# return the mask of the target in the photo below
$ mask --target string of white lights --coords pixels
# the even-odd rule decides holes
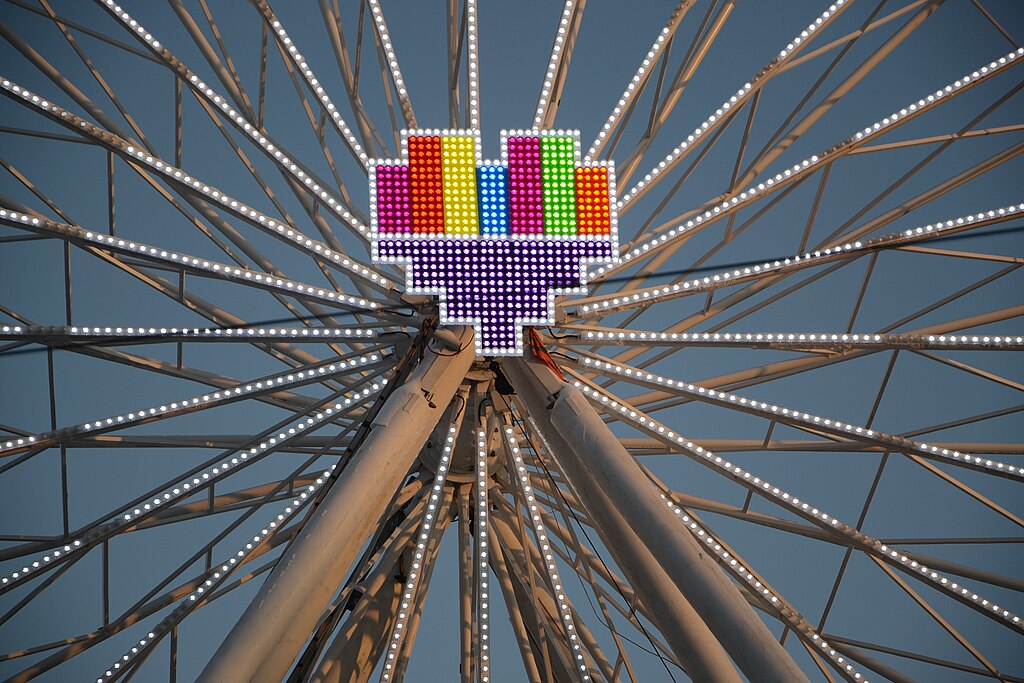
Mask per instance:
[[[67,559],[75,554],[88,551],[94,544],[96,538],[108,534],[113,530],[133,525],[158,508],[164,508],[192,495],[193,489],[206,487],[220,480],[264,454],[335,418],[352,407],[360,405],[383,388],[389,381],[385,378],[379,378],[368,387],[352,393],[344,399],[316,412],[277,434],[264,440],[202,472],[198,472],[174,484],[151,500],[123,513],[106,524],[98,526],[67,544],[29,562],[18,571],[0,578],[0,592],[4,592],[22,583],[50,565]]]
[[[570,654],[574,659],[580,681],[587,682],[592,679],[583,654],[568,600],[563,588],[550,544],[533,491],[530,474],[525,465],[513,427],[505,427],[506,443],[513,459],[516,470],[516,478],[524,496],[538,546],[541,552],[541,558],[546,569],[549,586],[553,593],[569,649]],[[528,557],[526,571],[530,571],[530,562]]]
[[[977,228],[999,223],[1019,216],[1024,210],[1024,202],[904,230],[869,239],[853,241],[791,257],[665,285],[636,289],[626,293],[614,293],[576,300],[570,303],[576,307],[566,310],[565,315],[573,320],[599,317],[615,311],[638,307],[704,292],[720,287],[758,279],[782,273],[788,273],[838,260],[861,256],[874,250],[899,246],[955,233],[970,227]]]
[[[0,441],[0,458],[35,448],[47,447],[72,437],[86,434],[90,436],[219,406],[287,388],[318,381],[336,374],[369,369],[385,360],[376,351],[364,352],[345,360],[297,371],[293,369],[267,376],[260,379],[183,399],[107,417],[32,435]]]
[[[686,13],[696,0],[680,0],[675,7],[666,24],[661,31],[635,73],[587,152],[583,159],[585,163],[591,162],[603,149],[609,135],[629,106],[634,96],[643,89],[644,85],[650,76],[664,46],[672,37]]]
[[[575,336],[559,335],[555,340],[558,345],[613,345],[682,347],[695,346],[757,348],[781,350],[819,350],[846,351],[854,349],[963,350],[998,350],[1017,351],[1024,350],[1024,335],[992,335],[986,334],[944,335],[849,333],[798,333],[792,332],[724,333],[680,333],[586,326],[566,325],[560,329],[578,332]]]
[[[391,681],[393,677],[404,639],[407,624],[416,604],[416,596],[425,555],[433,540],[437,517],[440,512],[448,512],[439,510],[455,444],[458,433],[458,421],[453,421],[449,426],[429,496],[429,500],[417,536],[412,564],[403,587],[400,604],[388,643],[388,647],[380,677],[380,681]]]
[[[783,508],[832,533],[842,536],[847,543],[915,577],[950,597],[1018,632],[1024,633],[1024,624],[1021,617],[967,587],[912,559],[898,549],[890,547],[831,516],[812,504],[800,499],[705,448],[688,440],[619,398],[611,396],[569,368],[569,372],[576,378],[571,383],[578,388],[599,408],[611,411],[639,430],[669,445],[679,452],[721,474]]]
[[[106,250],[146,258],[207,276],[320,302],[333,306],[349,307],[369,313],[387,306],[386,302],[351,296],[341,292],[281,277],[273,274],[225,264],[179,252],[171,251],[133,240],[40,217],[32,216],[0,207],[0,223],[18,227],[26,227],[34,231],[69,237]]]
[[[825,656],[840,675],[852,683],[868,683],[869,679],[865,677],[839,652],[834,649],[796,609],[755,570],[736,555],[734,551],[717,536],[687,513],[671,491],[658,481],[653,481],[661,491],[661,496],[696,540],[716,557],[719,564],[753,595],[820,655]]]
[[[186,188],[191,192],[200,194],[216,206],[277,238],[292,244],[315,259],[333,266],[352,276],[358,277],[376,288],[390,291],[397,289],[392,282],[374,270],[316,240],[311,239],[282,222],[238,201],[176,167],[150,155],[121,138],[100,128],[7,79],[0,78],[0,92],[18,102],[35,109],[62,125],[94,140],[125,157],[131,163],[145,166],[173,185]]]
[[[466,0],[467,28],[467,51],[469,114],[469,129],[480,130],[479,93],[478,31],[477,0]]]
[[[813,430],[886,447],[925,458],[1006,478],[1024,481],[1024,468],[952,449],[943,448],[868,428],[753,399],[668,378],[642,369],[596,357],[582,357],[577,363],[607,376],[623,378],[628,382],[659,390],[665,390],[703,402],[721,406],[773,420],[802,426]]]
[[[251,121],[231,106],[227,98],[217,92],[201,79],[162,44],[144,27],[112,0],[102,0],[101,4],[114,17],[146,45],[155,56],[176,72],[195,94],[225,116],[229,122],[257,145],[282,169],[319,198],[330,211],[362,235],[367,233],[367,227],[347,210],[345,202],[320,184],[309,171],[296,160],[288,157],[256,122]],[[367,162],[366,155],[328,99],[320,102],[331,115],[331,120],[364,166]],[[299,67],[300,71],[311,89],[324,98],[322,87],[309,69]],[[275,26],[278,37],[286,47],[290,47],[289,56],[298,67],[298,61],[284,31]],[[265,14],[270,8],[259,7]]]
[[[157,343],[171,341],[223,341],[249,343],[253,341],[299,341],[322,342],[346,341],[356,339],[365,341],[374,340],[389,333],[362,327],[262,327],[204,328],[101,326],[36,326],[4,325],[0,328],[0,339],[9,340],[42,341],[50,343],[131,340],[143,340]]]
[[[408,128],[419,128],[406,85],[402,75],[398,60],[383,13],[378,0],[368,0],[376,31],[381,43],[391,74],[394,87]]]
[[[475,489],[476,506],[475,523],[477,554],[477,567],[474,573],[476,580],[476,588],[475,592],[477,615],[476,625],[478,630],[478,663],[477,672],[480,683],[490,683],[490,675],[489,582],[489,549],[490,527],[488,487],[489,480],[487,461],[487,434],[484,428],[478,428],[476,435],[476,466]]]
[[[274,12],[264,0],[254,0],[254,3],[270,24],[279,41],[283,45],[290,60],[300,73],[307,86],[315,95],[320,104],[327,113],[329,119],[364,167],[368,165],[368,156],[360,144],[358,139],[341,115],[301,53],[290,38]],[[364,225],[359,233],[365,233]]]
[[[574,11],[576,0],[566,0],[560,18],[550,55],[533,122],[533,128],[538,129],[542,128],[546,114],[560,59],[569,27],[570,20]]]
[[[938,90],[903,107],[833,146],[794,165],[775,175],[746,189],[689,220],[673,227],[622,253],[618,264],[598,267],[588,275],[588,282],[628,266],[637,258],[649,256],[681,236],[690,234],[784,187],[855,149],[945,102],[964,91],[999,74],[1017,64],[1024,55],[1023,47],[980,67]],[[623,198],[619,204],[624,206],[627,200]],[[648,180],[639,181],[646,187]],[[627,193],[629,199],[634,196]]]
[[[311,502],[320,488],[329,481],[337,465],[333,464],[311,484],[307,485],[282,511],[230,557],[215,568],[205,581],[181,599],[181,603],[162,620],[135,645],[126,652],[96,679],[96,683],[105,683],[115,678],[121,670],[129,667],[138,659],[142,657],[188,613],[197,607],[199,602],[219,588],[246,559],[250,555],[269,540],[277,530],[283,527]],[[380,387],[374,384],[375,391]]]
[[[847,0],[835,0],[819,16],[788,43],[776,56],[703,122],[632,188],[626,194],[619,198],[619,207],[623,208],[653,185],[655,180],[662,174],[670,170],[710,133],[720,127],[726,119],[729,112],[742,106],[758,91],[789,61],[798,54],[821,29],[827,26],[852,3]]]

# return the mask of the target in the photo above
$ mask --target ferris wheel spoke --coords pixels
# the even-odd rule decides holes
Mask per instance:
[[[837,103],[880,64],[937,10],[944,0],[930,0],[880,46],[871,52],[870,56],[866,59],[798,122],[783,134],[784,129],[813,93],[814,89],[795,107],[790,115],[748,166],[737,183],[742,186],[749,184],[790,147],[797,136],[803,135]],[[822,78],[837,64],[842,55],[826,71]]]
[[[703,521],[689,509],[682,506],[669,489],[648,471],[648,475],[662,492],[663,497],[674,506],[674,510],[697,541],[705,545],[714,555],[717,562],[747,593],[752,601],[791,630],[804,644],[808,651],[824,657],[828,664],[843,678],[851,683],[858,683],[862,678],[855,667],[844,659],[827,640],[821,638],[817,629],[761,574],[747,562]]]
[[[386,155],[387,145],[372,119],[363,102],[358,89],[358,82],[349,56],[340,15],[335,13],[334,8],[328,0],[319,0],[318,4],[332,50],[334,54],[346,90],[363,146],[370,157]]]
[[[592,401],[607,404],[622,415],[631,426],[655,438],[674,445],[685,455],[786,510],[831,533],[842,535],[846,541],[865,553],[902,571],[1005,627],[1024,634],[1024,622],[1021,617],[935,571],[933,567],[921,564],[904,553],[860,532],[808,503],[797,498],[719,456],[668,429],[621,399],[614,399],[585,381],[578,379],[579,388]]]
[[[734,389],[740,389],[825,367],[837,363],[864,357],[877,352],[872,350],[859,350],[824,356],[819,354],[765,364],[726,374],[702,379],[698,381],[700,385],[710,388],[724,387]],[[916,334],[942,334],[946,332],[968,328],[975,325],[983,325],[1013,317],[1024,315],[1024,307],[1011,307],[986,314],[958,320],[913,331]],[[649,412],[653,412],[674,406],[690,399],[678,399],[662,401],[668,395],[660,391],[655,391],[630,398],[633,403]],[[617,362],[621,360],[618,356],[613,359]]]
[[[259,434],[240,450],[230,450],[175,477],[97,519],[65,538],[56,539],[56,544],[49,542],[33,542],[3,550],[3,559],[18,558],[64,544],[50,553],[30,563],[26,561],[22,569],[0,579],[0,594],[63,563],[75,561],[98,544],[104,544],[112,537],[135,529],[137,525],[154,516],[161,510],[171,509],[203,490],[209,490],[212,501],[215,484],[276,452],[294,438],[316,430],[363,404],[381,385],[381,380],[360,391],[354,390],[372,380],[356,383],[348,397],[340,401],[341,392],[313,405],[302,420],[290,417]],[[349,430],[345,429],[339,438],[346,436]],[[323,452],[317,452],[311,457],[318,458]]]
[[[291,369],[256,379],[221,390],[189,397],[184,399],[87,422],[0,443],[0,457],[6,457],[37,448],[45,448],[65,442],[69,438],[86,434],[92,435],[101,434],[210,409],[264,395],[271,394],[281,389],[293,388],[317,382],[340,373],[371,371],[379,371],[389,365],[377,352],[356,352],[345,358],[318,362],[303,369]]]
[[[261,13],[284,48],[289,60],[302,76],[306,85],[326,111],[329,119],[353,155],[365,168],[368,158],[365,152],[319,81],[269,5],[262,0],[253,0],[253,4]],[[122,12],[122,16],[117,17],[123,21],[126,14]],[[109,6],[113,1],[102,0]],[[306,184],[304,179],[299,178]]]
[[[378,0],[368,0],[375,28],[374,36],[387,62],[391,79],[390,84],[398,98],[405,123],[406,128],[419,128],[405,81],[402,75],[397,56],[383,12]]]
[[[687,236],[767,196],[816,171],[837,159],[950,100],[1016,65],[1024,54],[1024,47],[980,67],[974,72],[969,73],[938,91],[912,103],[817,155],[811,157],[765,180],[700,213],[696,217],[674,227],[658,230],[659,234],[621,254],[619,264],[612,266],[601,266],[590,273],[589,280],[599,280],[630,265],[634,259],[647,258]],[[619,204],[626,204],[629,194]]]
[[[954,137],[944,142],[863,206],[850,218],[817,245],[819,249],[832,244],[839,239],[853,239],[860,235],[849,231],[852,226],[899,187],[906,183],[929,165],[958,138]],[[918,208],[949,190],[997,167],[1008,159],[998,155],[982,162],[924,193],[902,207],[908,211],[890,211],[874,221],[872,230],[877,229],[914,208]],[[782,192],[775,195],[761,208],[744,222],[736,231],[731,230],[736,213],[730,213],[725,235],[719,243],[694,263],[694,267],[704,262],[712,255],[757,221],[812,175],[805,175],[788,185]],[[673,254],[692,237],[692,233],[655,256],[619,290],[624,291],[635,287],[666,264]],[[823,165],[821,177],[799,248],[800,252],[806,248],[832,165],[831,161]],[[1012,98],[1024,85],[1020,83],[999,97],[960,129],[957,135],[967,133]],[[699,212],[700,209],[679,216],[675,220],[685,219]],[[673,220],[657,228],[655,232],[671,227]],[[854,154],[864,148],[856,148],[850,154]],[[640,241],[639,235],[629,246]],[[684,279],[679,276],[673,284]],[[662,202],[667,202],[672,193]],[[731,186],[730,193],[737,188]]]
[[[700,277],[680,283],[634,290],[628,294],[613,293],[570,301],[573,308],[566,308],[564,314],[566,321],[584,320],[631,308],[646,306],[694,294],[704,293],[730,284],[754,281],[800,270],[843,259],[856,258],[868,253],[943,237],[961,232],[996,224],[1024,215],[1024,204],[1015,204],[959,217],[878,237],[839,244],[792,257]],[[863,233],[863,228],[854,232]]]
[[[104,252],[98,252],[89,246],[89,242],[74,241],[75,243],[98,256],[154,287],[161,292],[178,302],[198,309],[206,314],[214,309],[209,308],[204,302],[196,300],[192,295],[185,293],[183,285],[184,270],[180,264],[168,264],[172,268],[178,270],[179,274],[178,286],[174,287],[169,283],[147,273],[142,269],[136,268],[117,258]],[[39,197],[69,224],[73,224],[72,220],[62,211],[33,186],[29,180],[12,168],[8,168],[23,184]],[[245,274],[250,272],[248,266],[221,243],[194,218],[189,215],[183,208],[175,204],[183,214],[192,219],[195,224],[238,264],[243,266]],[[273,290],[269,290],[274,297],[279,301],[299,320],[305,319],[292,304],[285,297]],[[322,308],[304,300],[299,301],[314,315],[329,322],[333,322]],[[141,245],[136,245],[136,251],[120,249],[117,244],[125,240],[117,240],[110,243],[116,247],[110,252],[128,254],[135,256],[141,256]],[[56,226],[57,232],[48,231],[44,234],[67,237],[68,224],[48,224],[51,228]],[[20,226],[26,228],[33,227],[31,219],[27,224],[23,221],[28,214],[23,214]],[[66,298],[68,310],[67,316],[70,321],[70,295],[66,292]],[[150,246],[148,254],[156,256],[156,250]],[[30,217],[45,220],[41,216],[35,215]],[[225,268],[231,271],[229,266],[220,266],[221,271]],[[162,191],[162,189],[150,180],[152,185]],[[64,259],[68,262],[69,256],[67,252]],[[235,268],[233,272],[242,273],[239,269]],[[261,279],[266,282],[264,278],[268,275],[264,273]],[[166,254],[166,250],[161,250],[159,254]],[[73,226],[72,233],[79,228]],[[210,276],[216,272],[205,273]],[[326,294],[330,297],[330,289]],[[111,238],[114,232],[111,228]],[[0,218],[0,223],[5,219]],[[267,266],[273,266],[267,262]],[[205,274],[201,271],[193,271]],[[217,315],[211,319],[217,319]],[[0,158],[0,163],[4,162]],[[131,242],[127,244],[135,244]]]
[[[668,332],[685,332],[701,322],[710,320],[756,294],[769,288],[777,281],[770,273],[767,278],[754,281],[713,304],[710,290],[703,310],[687,317],[664,331]],[[762,309],[767,306],[853,262],[853,260],[839,257],[836,263],[771,296],[756,303],[739,313],[711,327],[709,331],[716,332],[735,323],[745,317]],[[929,192],[916,198],[912,203],[905,204],[905,210],[890,212],[843,236],[855,241],[846,244],[854,245],[864,235],[895,220],[911,209],[914,204],[927,202],[933,193]],[[917,239],[928,233],[927,226],[912,229],[914,234],[908,235],[903,231],[903,238]],[[627,362],[641,354],[640,350],[623,351],[618,357]],[[931,225],[932,230],[957,227],[955,219],[952,226],[945,223]],[[643,362],[644,366],[667,356],[667,351]],[[1001,273],[982,280],[978,284],[983,285],[998,278]],[[1002,274],[1010,272],[1019,266],[1013,264],[1002,270]],[[981,216],[982,220],[999,218],[998,211],[994,217]],[[937,302],[935,308],[951,300],[948,296],[943,302]],[[888,333],[896,325],[879,331]],[[913,317],[902,320],[899,325],[909,322]],[[974,291],[969,286],[963,292]],[[997,163],[1002,163],[1007,159],[1003,158]],[[1024,144],[1019,150],[1024,153]],[[851,313],[851,321],[856,318]],[[1018,212],[1020,205],[1015,205]],[[856,252],[863,255],[867,252]],[[922,232],[916,233],[919,228]]]
[[[204,572],[205,582],[201,577],[182,595],[174,597],[181,603],[148,632],[146,637],[128,651],[99,677],[96,681],[116,681],[138,659],[145,657],[177,625],[200,606],[208,602],[242,564],[252,555],[261,551],[269,550],[270,541],[294,519],[317,497],[317,491],[330,480],[336,465],[332,465],[302,492],[255,536],[230,557]],[[225,530],[218,538],[222,538],[227,535]],[[282,482],[278,485],[283,488],[286,482]],[[247,519],[246,513],[240,519]],[[300,467],[305,470],[305,463]]]
[[[232,109],[226,98],[222,97],[200,79],[157,40],[123,10],[114,10],[112,4],[96,1],[152,51],[153,55],[172,71],[180,83],[185,83],[194,93],[211,119],[215,119],[213,112],[218,111],[241,133],[260,148],[277,168],[301,200],[308,191],[321,204],[343,221],[346,226],[362,234],[366,229],[358,217],[351,214],[351,203],[343,184],[338,183],[343,196],[339,199],[327,191],[322,181],[318,180],[311,171],[293,158],[271,139],[253,114],[246,94],[240,83],[228,89],[237,105],[247,110],[245,115]],[[202,41],[201,50],[210,61],[214,71],[228,79],[220,62],[197,28],[193,36]],[[232,145],[237,147],[219,124],[218,127]],[[251,165],[245,164],[251,172]]]
[[[83,50],[76,40],[66,24],[59,19],[48,2],[44,0],[40,4],[48,17],[52,20],[65,39],[102,89],[107,97],[130,127],[140,141],[149,149],[154,148],[135,120],[117,97],[112,88]]]
[[[243,328],[155,327],[63,326],[0,326],[0,340],[23,340],[50,345],[60,348],[83,345],[128,345],[176,342],[242,343],[280,341],[317,343],[359,340],[374,343],[372,350],[379,350],[391,340],[396,333],[385,330],[376,330],[372,327],[388,325],[384,323],[362,327],[262,327],[255,323]],[[938,346],[917,346],[913,348],[947,348]],[[952,344],[949,348],[961,348]]]
[[[189,557],[115,619],[96,631],[50,645],[46,650],[71,642],[67,647],[21,672],[15,680],[28,680],[70,659],[190,595],[194,596],[206,593],[206,599],[201,601],[191,600],[176,611],[181,619],[194,609],[238,586],[222,587],[219,593],[209,590],[214,584],[207,578],[225,571],[225,576],[236,568],[254,560],[291,539],[295,528],[284,529],[276,523],[250,544],[247,553],[241,552],[226,562],[227,569],[216,570],[212,567],[168,590],[173,581],[199,560],[213,552],[215,547],[262,507],[257,505],[245,512]],[[112,668],[108,677],[115,677],[127,672],[133,662],[146,657],[156,643],[166,634],[150,632]],[[291,473],[295,476],[315,460],[315,456]],[[286,478],[277,484],[276,491],[287,485],[290,479]],[[306,500],[308,493],[304,492],[299,500]],[[267,501],[275,491],[263,496]]]
[[[640,140],[626,156],[621,168],[617,173],[617,180],[625,187],[640,163],[689,83],[703,62],[725,25],[735,6],[735,0],[725,0],[716,10],[712,19],[711,14],[716,8],[716,3],[712,3],[679,67],[663,102],[655,104],[657,110]],[[738,108],[728,115],[729,124]],[[715,132],[720,133],[722,128]]]
[[[528,554],[545,568],[549,598],[553,598],[550,616],[561,625],[569,655],[569,668],[577,673],[572,677],[586,682],[591,679],[590,673],[593,669],[592,662],[585,661],[578,639],[580,635],[569,599],[564,593],[563,582],[558,572],[558,568],[550,549],[550,542],[540,514],[536,507],[531,475],[524,462],[518,440],[511,425],[506,425],[503,444],[509,463],[511,477],[518,479],[517,485],[521,495],[516,506],[523,505],[526,509],[533,532],[538,554],[535,559],[532,552]]]
[[[574,521],[582,527],[583,523],[567,501],[563,491],[553,482],[549,485],[542,477],[535,484],[543,483],[545,492],[550,492],[552,488],[557,488],[556,494],[549,498],[537,497],[550,511],[540,506],[541,517],[546,529],[561,542],[561,546],[557,543],[552,543],[552,548],[565,564],[573,569],[581,580],[586,582],[598,603],[602,613],[597,617],[613,638],[618,654],[610,676],[606,667],[602,666],[602,671],[608,680],[618,680],[615,674],[624,667],[631,683],[637,683],[637,678],[627,651],[622,642],[624,637],[615,628],[605,595],[594,575],[599,576],[616,589],[623,601],[632,601],[633,590],[612,573],[580,540],[575,531]],[[624,608],[613,599],[616,608],[647,638],[652,650],[643,649],[650,654],[669,653],[667,646],[657,641],[641,624],[632,610]],[[677,666],[674,655],[669,654],[668,660]],[[562,524],[553,516],[556,509],[561,518]],[[551,474],[549,465],[544,465],[545,473]],[[602,569],[594,568],[599,561]],[[640,604],[637,609],[647,611]]]
[[[449,511],[453,498],[445,486],[453,452],[465,412],[464,409],[449,425],[442,448],[438,467],[428,493],[429,497],[424,515],[414,540],[412,564],[401,591],[400,608],[390,629],[380,681],[403,680],[408,650],[405,641],[409,633],[410,619],[413,613],[422,611],[421,595],[425,593],[429,575],[425,573],[426,555],[435,556],[440,537],[439,528],[444,528],[450,518]],[[420,589],[421,582],[425,585]]]
[[[582,20],[586,0],[566,0],[559,18],[543,82],[542,82],[532,125],[534,129],[548,129],[553,127],[573,50]]]
[[[451,521],[451,508],[454,496],[451,488],[445,489],[435,498],[436,489],[431,489],[428,507],[436,506],[438,517],[435,525],[438,531],[428,533],[428,538],[424,543],[422,526],[419,534],[410,545],[415,547],[412,571],[406,572],[408,578],[412,579],[415,572],[416,587],[414,592],[404,592],[400,598],[391,633],[391,638],[384,652],[384,667],[381,680],[403,680],[407,669],[424,608],[427,593],[440,548],[441,539]],[[393,671],[392,675],[385,678],[384,672]],[[402,630],[394,632],[400,622]]]
[[[846,0],[836,0],[798,35],[794,37],[786,47],[731,97],[725,102],[656,166],[619,199],[619,212],[623,215],[633,200],[641,196],[657,183],[663,174],[669,171],[690,152],[709,132],[713,132],[734,114],[729,111],[741,108],[754,94],[762,89],[781,68],[803,50],[807,44],[819,35],[820,30],[827,26],[853,3]],[[634,151],[629,157],[637,156],[637,162],[643,154],[638,155]]]
[[[256,119],[256,113],[228,52],[213,17],[205,0],[201,0],[200,4],[205,18],[217,43],[222,59],[211,45],[191,14],[180,0],[171,0],[169,4],[190,37],[218,79],[231,97],[245,112],[250,120]],[[122,16],[115,13],[115,18],[122,19]]]
[[[387,639],[401,600],[401,585],[394,580],[395,573],[403,573],[402,557],[415,543],[417,530],[423,516],[427,488],[423,488],[407,503],[405,519],[398,522],[390,536],[381,540],[378,551],[354,573],[333,608],[336,622],[332,641],[326,648],[318,665],[314,661],[310,663],[321,676],[353,677],[355,671],[362,671],[365,681],[371,673],[362,669],[366,661],[378,662],[388,649]],[[353,581],[358,578],[358,588],[363,594],[353,607],[344,606],[357,586]],[[376,644],[370,653],[363,652],[361,643],[368,637]],[[346,610],[349,616],[342,622]]]
[[[608,141],[608,137],[614,133],[622,116],[634,106],[634,100],[645,87],[649,78],[662,55],[662,49],[671,42],[679,25],[696,0],[679,0],[664,27],[660,32],[607,119],[584,157],[584,162],[590,162],[601,153]]]
[[[491,551],[491,568],[494,570],[497,582],[505,602],[510,621],[523,662],[524,667],[528,680],[533,681],[543,680],[539,669],[531,640],[530,632],[526,624],[516,596],[510,573],[500,543],[493,543]]]
[[[496,536],[495,545],[501,545],[504,558],[514,571],[508,572],[516,590],[520,611],[532,613],[538,634],[543,633],[547,646],[544,661],[545,667],[550,663],[554,680],[594,680],[591,671],[600,671],[594,664],[592,656],[574,619],[575,613],[567,597],[561,596],[557,599],[553,596],[549,576],[542,565],[549,564],[538,557],[540,552],[531,536],[523,537],[516,533],[515,512],[506,512],[504,506],[495,509],[492,527]],[[573,622],[573,638],[569,641],[564,621],[566,617]]]
[[[72,344],[65,349],[71,352],[94,357],[102,360],[114,362],[133,368],[162,374],[180,379],[184,379],[218,389],[229,389],[241,384],[242,380],[178,363],[151,357],[132,354],[116,349],[101,346]],[[287,391],[282,391],[274,394],[260,395],[253,399],[288,410],[296,411],[305,409],[312,401],[303,396]],[[289,360],[294,369],[304,369],[306,365],[318,363],[320,359],[313,359],[307,362],[300,362],[283,356],[279,358]],[[6,353],[28,352],[15,350]],[[329,384],[332,388],[337,385]]]
[[[591,369],[647,388],[666,389],[669,393],[801,428],[815,433],[857,441],[948,464],[1018,481],[1024,482],[1024,468],[954,450],[952,451],[861,426],[747,398],[736,394],[717,390],[672,379],[593,354],[588,354],[574,363],[580,370]],[[1009,519],[1024,527],[1024,522],[1010,514]],[[582,374],[569,369],[582,379]]]
[[[229,265],[162,248],[81,227],[0,208],[0,224],[65,238],[70,238],[81,244],[166,265],[181,271],[274,292],[296,298],[367,313],[391,308],[386,301],[361,298],[280,277],[273,274],[234,267]]]
[[[278,221],[224,194],[177,168],[139,150],[120,137],[106,132],[69,112],[4,78],[0,83],[0,92],[12,99],[85,136],[98,141],[107,148],[135,164],[148,167],[166,182],[186,193],[201,196],[204,201],[210,201],[221,209],[279,239],[294,246],[311,257],[383,291],[395,291],[395,285],[375,270],[300,234]]]
[[[995,675],[999,673],[987,658],[961,634],[933,607],[911,586],[884,563],[877,558],[871,557],[872,561],[923,610],[949,635],[964,649],[986,668],[990,674]]]
[[[1005,335],[932,335],[829,332],[810,333],[798,332],[710,333],[675,333],[582,325],[559,326],[570,334],[560,334],[549,337],[552,342],[562,346],[603,345],[651,347],[665,346],[671,347],[748,348],[813,352],[843,352],[864,349],[888,350],[893,349],[918,350],[972,350],[1024,351],[1024,336],[1011,334]]]

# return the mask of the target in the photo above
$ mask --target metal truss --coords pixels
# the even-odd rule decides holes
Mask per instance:
[[[476,0],[445,0],[413,9],[385,0],[318,0],[317,8],[259,0],[234,8],[206,0],[170,0],[166,5],[3,0],[0,92],[0,620],[0,679],[358,682],[457,678],[462,682],[814,681],[1024,680],[1016,646],[1024,634],[1021,379],[1022,139],[1020,19],[993,2],[835,0],[766,26],[752,49],[730,42],[759,9],[731,0],[691,0],[611,9],[565,0],[534,33],[515,33],[519,51],[541,46],[538,74],[514,73],[484,39],[501,7]],[[461,129],[516,126],[485,104],[496,83],[518,93],[521,79],[534,128],[578,127],[569,114],[597,109],[580,151],[587,162],[616,162],[621,250],[618,262],[591,269],[589,293],[558,298],[553,325],[530,330],[526,357],[477,358],[470,328],[439,328],[438,302],[402,292],[403,268],[372,263],[364,190],[373,159],[399,156],[403,129],[445,125]],[[444,73],[438,83],[418,83],[423,49],[407,39],[435,11]],[[653,41],[593,44],[587,27],[612,20],[654,26]],[[195,636],[228,613],[228,634],[198,654]],[[457,629],[458,654],[429,651],[440,622]],[[442,581],[459,589],[441,615],[427,597]],[[625,84],[610,82],[594,65],[623,61]],[[457,576],[440,576],[451,539]],[[919,62],[923,49],[934,69],[908,77]]]

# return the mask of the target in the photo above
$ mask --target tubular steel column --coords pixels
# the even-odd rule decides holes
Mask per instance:
[[[727,579],[667,506],[662,503],[652,484],[579,390],[557,379],[547,367],[532,359],[508,359],[502,366],[541,434],[552,445],[552,457],[604,537],[604,542],[647,606],[659,604],[641,564],[634,562],[627,549],[636,548],[636,540],[629,539],[631,528],[696,611],[688,626],[684,652],[677,652],[694,680],[736,681],[736,673],[731,664],[718,654],[723,646],[741,671],[754,683],[780,683],[807,682],[807,678],[742,596],[737,587]],[[678,643],[671,632],[663,634]]]
[[[281,681],[342,581],[346,573],[414,461],[418,452],[460,385],[475,356],[471,328],[451,328],[461,350],[451,350],[432,340],[423,359],[402,386],[396,389],[373,420],[371,431],[297,538],[275,568],[198,679],[203,683],[231,683],[239,681]]]

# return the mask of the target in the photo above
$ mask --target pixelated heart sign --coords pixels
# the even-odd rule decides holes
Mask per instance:
[[[477,353],[484,356],[523,355],[523,326],[553,324],[555,296],[586,291],[586,266],[614,262],[617,254],[614,169],[611,163],[581,163],[578,131],[502,131],[500,162],[482,161],[479,131],[453,130],[415,130],[402,134],[402,159],[371,161],[369,180],[372,217],[371,247],[374,262],[405,264],[407,292],[439,297],[441,325],[465,324],[474,326]]]

